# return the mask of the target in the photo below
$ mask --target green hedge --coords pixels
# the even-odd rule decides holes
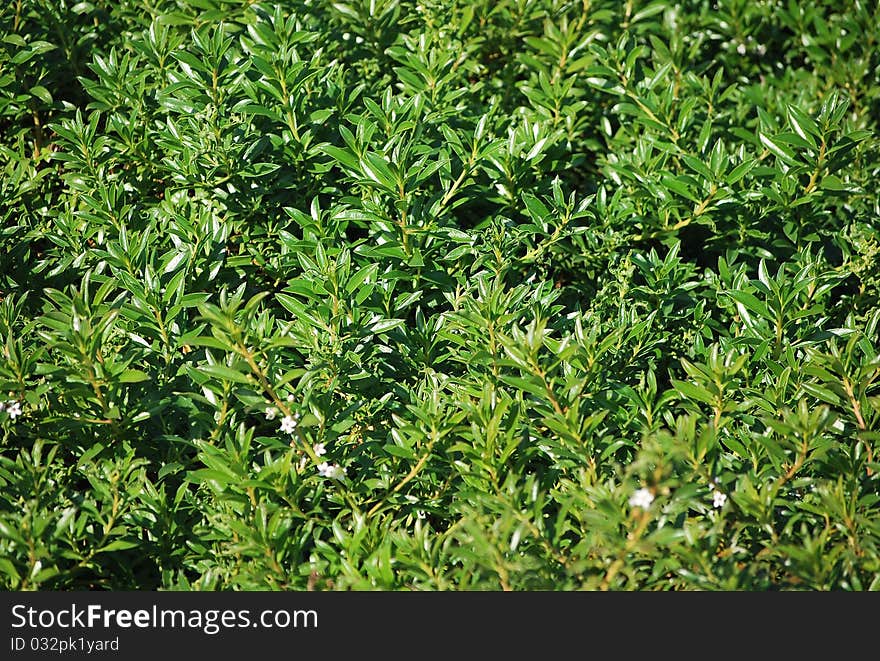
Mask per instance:
[[[0,586],[6,589],[865,590],[880,588],[880,333],[880,8],[859,1],[369,0],[260,4],[239,0],[14,0],[0,7],[0,390]]]

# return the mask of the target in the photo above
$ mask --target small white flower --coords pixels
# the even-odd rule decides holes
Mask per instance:
[[[718,508],[723,507],[727,499],[727,495],[720,491],[716,490],[713,493],[713,507]]]
[[[653,494],[646,488],[640,488],[629,498],[629,505],[632,507],[639,507],[643,509],[647,509],[650,506],[654,499]]]
[[[737,53],[741,55],[745,55],[747,51],[746,45],[744,43],[740,43],[737,47]]]
[[[267,420],[271,421],[276,417],[278,410],[274,407],[267,407],[265,410],[265,415]]]
[[[313,452],[318,456],[323,456],[326,452],[326,448],[324,443],[318,443],[313,446]]]
[[[332,479],[337,479],[341,480],[346,474],[347,470],[337,464],[331,464],[324,462],[318,466],[318,471],[321,476]]]
[[[6,404],[6,411],[12,420],[22,413],[21,404],[17,401],[11,401]]]
[[[759,44],[756,49],[758,55],[763,57],[766,53],[767,49],[765,45],[763,44]]]
[[[287,401],[289,402],[293,402],[294,400],[294,396],[293,394],[289,394],[287,397]]]
[[[308,464],[308,462],[309,458],[306,456],[302,456],[299,462],[298,463],[298,470],[302,470],[305,469]]]
[[[285,416],[282,420],[280,426],[281,431],[290,434],[294,432],[297,426],[297,422],[293,417],[289,416]]]
[[[842,433],[845,429],[845,424],[842,419],[838,418],[833,424],[832,427],[838,431]]]

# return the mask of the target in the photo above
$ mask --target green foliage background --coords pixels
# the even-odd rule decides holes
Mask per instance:
[[[13,0],[0,7],[0,390],[0,583],[5,589],[864,590],[880,588],[877,443],[880,430],[880,141],[880,8],[863,1],[362,0],[255,3],[238,0]]]

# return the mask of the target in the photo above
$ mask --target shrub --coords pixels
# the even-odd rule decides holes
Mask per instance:
[[[880,432],[880,149],[880,10],[865,2],[458,0],[253,3],[234,0],[70,1],[20,0],[0,8],[0,220],[0,337],[2,341],[0,435],[0,576],[5,589],[866,590],[880,588],[877,442]]]

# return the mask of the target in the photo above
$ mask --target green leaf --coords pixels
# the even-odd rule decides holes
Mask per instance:
[[[52,104],[53,98],[49,90],[39,84],[30,88],[29,93],[38,98],[42,101],[47,104]]]
[[[773,321],[775,317],[763,302],[756,298],[753,294],[743,291],[727,291],[727,295],[734,299],[741,314],[747,321],[751,321],[750,313],[754,314],[766,321]]]
[[[542,400],[547,400],[548,394],[544,386],[540,383],[534,380],[525,378],[508,375],[499,375],[499,378],[505,383],[527,393],[529,393]]]
[[[744,161],[738,165],[726,175],[725,180],[728,185],[733,185],[745,177],[758,163],[758,159],[749,159]]]
[[[842,404],[842,400],[832,391],[822,386],[808,382],[801,383],[801,387],[804,391],[822,401],[832,405],[838,406]]]
[[[393,329],[402,327],[405,325],[405,321],[401,319],[382,319],[370,325],[370,330],[374,333],[378,334],[385,333]]]
[[[354,155],[347,151],[331,145],[325,145],[320,149],[340,165],[349,170],[361,174],[361,169],[358,160]]]
[[[701,402],[712,405],[716,405],[716,398],[707,390],[697,385],[688,382],[672,379],[671,383],[677,392],[685,398]]]
[[[786,145],[777,139],[770,137],[763,133],[758,133],[759,140],[769,151],[786,164],[790,166],[794,166],[799,164],[793,151]]]
[[[365,158],[360,160],[360,168],[366,178],[373,182],[383,189],[390,193],[396,193],[396,178],[392,173],[386,161],[378,155],[372,153],[368,153]]]
[[[245,384],[252,384],[252,377],[227,366],[218,364],[204,364],[197,366],[197,370],[211,377],[227,381]]]
[[[137,383],[150,380],[150,376],[146,373],[140,370],[134,369],[127,369],[120,373],[117,378],[120,383]]]
[[[115,540],[100,548],[95,552],[100,553],[107,553],[139,547],[141,543],[139,541],[121,540]]]

